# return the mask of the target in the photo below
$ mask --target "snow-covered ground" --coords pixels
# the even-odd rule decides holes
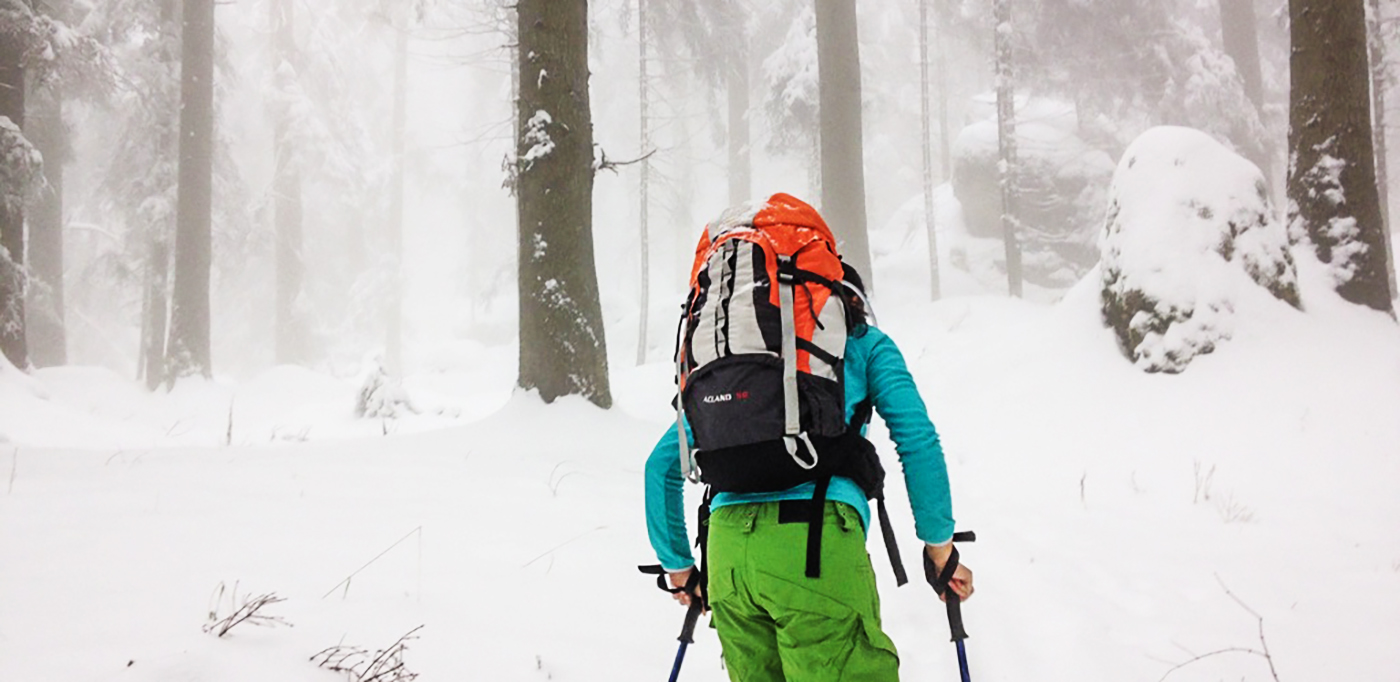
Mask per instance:
[[[654,561],[646,540],[642,507],[642,461],[669,418],[670,373],[665,359],[636,369],[614,361],[615,409],[603,412],[577,399],[546,406],[530,395],[512,395],[514,348],[466,348],[470,362],[409,377],[406,388],[426,414],[390,423],[353,420],[354,383],[283,367],[236,387],[214,382],[151,395],[100,369],[44,370],[28,378],[0,368],[0,678],[5,682],[335,680],[307,659],[335,644],[381,649],[421,624],[404,660],[424,680],[657,680],[669,671],[683,612],[634,568]],[[1238,301],[1234,339],[1178,375],[1149,375],[1132,368],[1098,318],[1097,271],[1056,305],[964,295],[929,305],[922,285],[881,278],[876,304],[884,327],[903,348],[945,440],[959,527],[978,531],[980,541],[963,549],[980,589],[965,609],[975,680],[1158,680],[1179,662],[1230,648],[1263,649],[1258,622],[1225,589],[1258,614],[1279,680],[1395,680],[1400,661],[1400,332],[1389,318],[1342,303],[1326,292],[1320,266],[1305,257],[1298,262],[1305,313],[1263,294]],[[956,679],[956,661],[941,606],[926,586],[898,588],[873,545],[887,626],[900,650],[905,680]],[[295,627],[238,626],[222,639],[201,631],[211,610],[226,615],[234,588],[239,596],[272,593],[287,600],[264,609]],[[1170,674],[1170,680],[1273,679],[1263,657],[1236,652],[1208,657]],[[713,632],[702,631],[687,658],[682,680],[725,680]],[[906,503],[891,506],[909,565],[918,557]],[[875,437],[885,455],[893,450],[877,425]],[[611,329],[610,339],[632,339],[628,329]]]

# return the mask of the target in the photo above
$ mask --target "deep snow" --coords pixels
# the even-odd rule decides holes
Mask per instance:
[[[7,681],[334,680],[306,659],[338,642],[377,649],[423,624],[405,659],[422,680],[656,680],[669,670],[683,613],[634,568],[652,561],[642,516],[642,464],[651,444],[670,420],[668,363],[628,366],[629,348],[614,348],[614,410],[604,412],[572,398],[547,407],[530,395],[512,395],[514,348],[463,347],[464,364],[416,373],[406,383],[409,394],[438,412],[386,424],[352,419],[355,383],[282,367],[238,387],[213,382],[150,395],[99,369],[43,370],[30,377],[0,373],[0,678]],[[924,304],[922,287],[885,279],[874,305],[911,364],[946,446],[959,526],[980,534],[963,556],[977,576],[978,594],[965,608],[973,675],[978,680],[1157,680],[1175,664],[1219,649],[1260,646],[1258,623],[1220,585],[1259,613],[1280,680],[1392,680],[1400,663],[1400,386],[1400,333],[1391,319],[1341,302],[1328,292],[1320,264],[1299,258],[1305,313],[1261,293],[1238,301],[1234,339],[1176,376],[1143,374],[1124,360],[1098,316],[1097,271],[1054,306],[975,294]],[[919,584],[898,589],[876,551],[887,628],[900,648],[905,680],[955,679],[956,663],[941,605]],[[295,627],[239,627],[222,640],[201,631],[220,583],[243,594],[275,593],[288,600],[267,609]],[[1263,658],[1232,652],[1176,670],[1170,680],[1272,679]],[[688,656],[682,680],[724,680],[713,633],[705,630]],[[916,557],[911,520],[897,484],[891,506],[908,564]],[[885,456],[893,450],[877,424],[875,438]]]

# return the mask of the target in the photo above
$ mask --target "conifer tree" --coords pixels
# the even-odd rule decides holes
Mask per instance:
[[[33,14],[28,2],[21,2],[12,9],[8,8],[0,16],[0,160],[4,165],[0,179],[0,349],[12,365],[23,369],[29,366],[26,332],[24,290],[25,223],[24,198],[30,187],[34,154],[32,146],[24,136],[26,83],[25,64]]]

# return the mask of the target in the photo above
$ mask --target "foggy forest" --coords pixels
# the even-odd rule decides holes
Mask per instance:
[[[794,196],[816,207],[865,281],[877,325],[898,341],[944,443],[958,521],[984,537],[962,551],[987,586],[965,607],[978,679],[1382,679],[1400,666],[1400,417],[1400,348],[1392,217],[1400,199],[1400,0],[0,0],[0,680],[165,680],[658,679],[672,662],[681,615],[634,567],[653,560],[642,510],[642,466],[658,435],[677,422],[678,350],[703,231],[730,208]],[[956,679],[938,598],[877,576],[905,679]],[[727,680],[713,633],[701,628],[683,679]],[[892,481],[900,467],[888,433],[871,429]],[[912,529],[901,483],[890,497],[896,528]]]

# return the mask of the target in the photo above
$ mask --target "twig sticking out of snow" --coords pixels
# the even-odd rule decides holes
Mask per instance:
[[[1196,504],[1203,500],[1210,501],[1212,493],[1212,480],[1217,468],[1213,464],[1208,471],[1203,474],[1201,461],[1197,460],[1194,462],[1195,480],[1195,492],[1193,498],[1193,504]]]
[[[343,598],[347,595],[351,582],[355,576],[366,569],[399,545],[416,534],[419,540],[420,568],[421,572],[422,529],[420,525],[379,553],[365,564],[348,575],[323,595],[322,600],[328,597],[343,586],[344,590]]]
[[[373,655],[363,648],[339,645],[330,647],[315,654],[309,659],[322,668],[333,671],[347,673],[353,682],[410,682],[418,677],[417,673],[412,672],[405,666],[404,653],[408,647],[408,642],[417,638],[416,633],[425,626],[419,625],[402,636],[388,648],[376,651]]]
[[[224,445],[227,447],[232,445],[232,441],[234,428],[234,400],[230,398],[227,417],[227,427],[225,436]]]
[[[1157,682],[1162,682],[1175,671],[1204,659],[1228,653],[1241,653],[1262,657],[1268,664],[1271,675],[1275,682],[1281,682],[1274,664],[1264,632],[1263,617],[1247,605],[1228,588],[1217,573],[1215,578],[1227,595],[1247,612],[1256,618],[1261,648],[1257,649],[1246,647],[1231,647],[1210,652],[1200,655],[1176,665],[1169,669]]]
[[[226,617],[218,618],[219,607],[222,603],[225,590],[224,584],[220,583],[215,592],[214,605],[209,614],[209,622],[203,628],[206,633],[213,633],[218,637],[222,637],[235,627],[245,622],[254,625],[261,626],[292,625],[281,617],[262,614],[260,610],[264,607],[287,600],[271,592],[253,597],[245,596],[242,604]],[[237,582],[229,597],[230,604],[237,603]]]

